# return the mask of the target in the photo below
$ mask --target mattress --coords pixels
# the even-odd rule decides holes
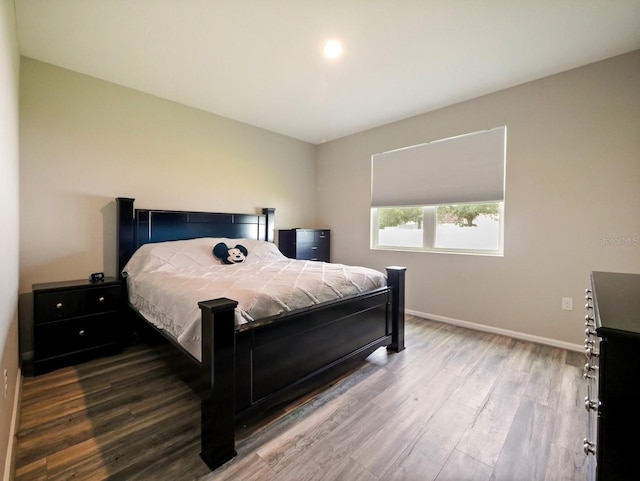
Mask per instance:
[[[143,245],[133,255],[123,270],[127,283],[130,304],[148,321],[171,336],[197,359],[201,360],[201,315],[197,302],[224,297],[238,301],[234,319],[238,325],[372,290],[386,285],[386,277],[380,271],[359,266],[289,259],[282,255],[273,243],[248,239],[201,238]],[[221,242],[232,248],[237,245],[245,247],[248,253],[242,263],[226,264],[213,254],[213,247]]]

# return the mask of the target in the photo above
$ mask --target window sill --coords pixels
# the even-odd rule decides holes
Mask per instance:
[[[498,257],[504,257],[504,251],[481,251],[475,250],[453,249],[446,249],[442,248],[434,249],[417,248],[407,247],[383,246],[376,246],[374,247],[370,247],[371,250],[378,251],[388,251],[407,252],[437,254],[446,254],[469,255],[475,256]]]

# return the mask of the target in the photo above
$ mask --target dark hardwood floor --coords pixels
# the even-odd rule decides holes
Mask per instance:
[[[238,427],[238,456],[212,474],[199,458],[199,399],[171,371],[155,351],[145,346],[134,346],[121,354],[24,380],[17,445],[16,480],[162,480],[359,481],[394,480],[438,481],[527,480],[562,481],[586,479],[586,459],[580,448],[586,427],[586,412],[583,407],[582,354],[409,317],[406,330],[406,350],[396,355],[377,350],[362,366],[326,388],[281,409],[256,425]]]

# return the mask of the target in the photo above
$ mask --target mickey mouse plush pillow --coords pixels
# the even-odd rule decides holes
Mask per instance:
[[[224,264],[232,264],[241,263],[245,261],[248,254],[247,248],[242,245],[238,244],[234,247],[230,248],[224,243],[222,242],[215,245],[213,249],[213,255],[221,260]]]

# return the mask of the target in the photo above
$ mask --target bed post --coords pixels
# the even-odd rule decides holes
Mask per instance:
[[[264,239],[268,242],[274,242],[275,238],[275,208],[263,208],[262,212],[265,217],[265,226]]]
[[[117,207],[117,220],[116,233],[117,237],[116,246],[116,252],[117,264],[116,277],[121,278],[122,274],[122,270],[135,250],[134,210],[134,198],[117,197],[116,199]]]
[[[234,310],[238,302],[224,298],[198,302],[202,316],[202,378],[203,385],[201,401],[201,457],[210,469],[215,469],[235,456],[235,418],[236,414],[235,399],[235,321]]]
[[[392,342],[386,349],[395,352],[399,352],[405,349],[404,339],[405,321],[404,313],[405,309],[405,279],[406,267],[396,266],[391,266],[387,268],[387,284],[392,288],[391,299],[391,316]]]

